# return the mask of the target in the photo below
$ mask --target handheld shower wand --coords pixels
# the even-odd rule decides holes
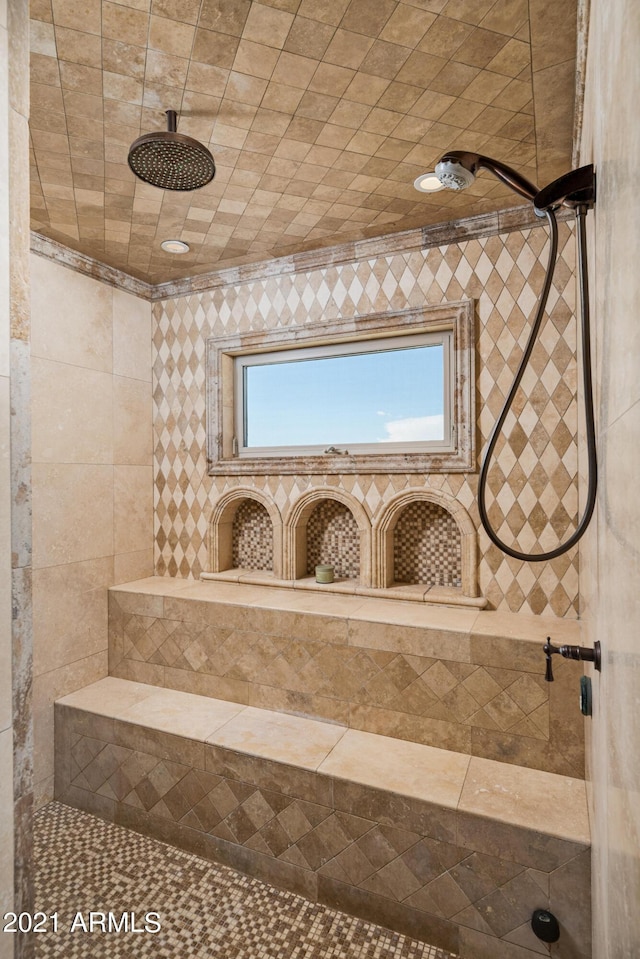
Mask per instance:
[[[500,180],[520,195],[533,202],[539,190],[517,171],[500,162],[478,154],[461,151],[450,151],[442,157],[436,166],[435,173],[442,184],[449,189],[462,190],[469,186],[474,182],[478,169],[483,168],[489,170]]]
[[[450,151],[441,158],[434,170],[442,185],[450,189],[461,190],[472,184],[479,169],[486,169],[517,193],[531,201],[537,216],[546,217],[550,228],[550,250],[546,275],[528,340],[511,388],[489,439],[480,470],[478,492],[478,506],[482,525],[492,542],[507,555],[520,561],[539,562],[551,560],[570,550],[583,535],[590,521],[595,506],[597,485],[597,470],[591,365],[585,218],[587,212],[595,204],[595,180],[593,166],[589,165],[570,172],[540,190],[516,171],[495,159],[464,151]],[[540,329],[554,274],[557,257],[558,232],[555,210],[564,205],[575,210],[577,225],[583,366],[583,379],[588,467],[588,487],[584,512],[573,534],[556,549],[541,553],[527,554],[512,548],[501,540],[491,525],[486,507],[486,489],[490,462],[499,436],[513,403]]]

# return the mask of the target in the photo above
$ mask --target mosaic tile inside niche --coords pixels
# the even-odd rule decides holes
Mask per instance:
[[[244,568],[256,570],[273,570],[273,536],[271,520],[266,509],[262,504],[246,498],[239,506],[234,516],[232,530],[232,568]]]
[[[322,269],[302,274],[275,276],[155,304],[154,371],[156,457],[156,570],[161,575],[196,576],[207,567],[206,540],[210,501],[235,485],[236,480],[207,476],[204,398],[204,354],[206,337],[250,329],[285,328],[329,318],[411,308],[474,297],[477,317],[478,455],[492,428],[522,352],[546,264],[547,240],[545,229],[538,228]],[[548,541],[575,511],[577,463],[575,381],[575,239],[572,224],[559,224],[559,261],[549,300],[549,314],[518,400],[523,430],[504,443],[491,473],[488,504],[494,522],[504,539],[523,526],[521,511],[530,519],[521,545],[527,549],[533,537],[541,543]],[[493,608],[576,618],[578,606],[578,550],[545,564],[521,564],[503,555],[479,529],[479,587]],[[480,528],[476,502],[477,474],[409,475],[333,477],[255,477],[249,482],[270,495],[283,512],[303,492],[315,485],[337,484],[363,500],[372,512],[400,490],[413,486],[439,488],[460,500]],[[545,418],[537,430],[539,412]],[[520,458],[515,453],[525,440]]]
[[[307,574],[312,575],[317,564],[328,564],[334,566],[336,578],[358,579],[360,574],[360,537],[356,522],[350,510],[343,504],[334,500],[327,499],[320,502],[314,509],[309,518],[307,525]]]
[[[409,504],[402,512],[394,530],[394,578],[396,582],[417,583],[433,586],[461,587],[461,539],[459,530],[451,514],[441,506],[426,502]]]
[[[63,955],[69,959],[123,959],[121,936],[84,937],[66,932],[90,890],[98,901],[122,902],[122,908],[143,915],[151,900],[162,919],[160,933],[135,937],[135,959],[189,959],[218,956],[227,959],[256,959],[272,954],[275,940],[279,955],[309,959],[412,959],[456,959],[449,953],[280,889],[221,865],[54,801],[39,811],[33,819],[36,848],[35,907],[41,909],[54,902],[60,914],[60,931],[40,933],[36,942],[38,959],[52,959]]]

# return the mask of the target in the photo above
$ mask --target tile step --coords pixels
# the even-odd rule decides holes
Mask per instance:
[[[58,700],[59,706],[90,713],[292,767],[460,812],[583,845],[590,845],[585,781],[579,779],[504,763],[354,729],[328,722],[125,680],[110,676]]]

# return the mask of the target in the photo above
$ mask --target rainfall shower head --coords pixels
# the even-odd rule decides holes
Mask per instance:
[[[143,135],[134,141],[129,150],[128,159],[129,166],[138,178],[151,185],[165,190],[188,191],[200,188],[209,183],[215,175],[215,165],[213,157],[208,149],[196,139],[177,133],[177,115],[175,110],[166,110],[168,129]]]

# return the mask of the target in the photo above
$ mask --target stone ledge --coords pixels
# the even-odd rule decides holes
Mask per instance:
[[[367,596],[380,599],[479,609],[484,609],[487,604],[486,598],[465,596],[459,588],[439,586],[432,587],[418,584],[401,584],[391,587],[374,588],[360,585],[357,580],[339,579],[330,584],[318,584],[314,577],[305,577],[294,580],[282,580],[267,571],[258,571],[243,569],[230,569],[215,573],[201,573],[200,578],[202,582],[227,582],[278,588],[306,590],[322,593]]]
[[[580,626],[579,621],[506,612],[456,608],[442,603],[415,603],[409,586],[406,594],[385,595],[383,590],[367,591],[362,587],[355,590],[344,588],[338,583],[312,589],[308,580],[291,581],[299,585],[292,590],[288,581],[284,587],[266,577],[259,583],[226,579],[223,574],[209,574],[201,581],[161,577],[151,577],[112,587],[110,594],[137,594],[144,605],[144,597],[157,597],[159,602],[153,605],[153,615],[163,615],[162,599],[175,599],[204,604],[219,603],[231,606],[241,606],[325,616],[456,633],[471,637],[506,639],[533,645],[540,644],[539,661],[533,668],[543,674],[544,660],[541,647],[549,633],[556,643],[580,644]]]

